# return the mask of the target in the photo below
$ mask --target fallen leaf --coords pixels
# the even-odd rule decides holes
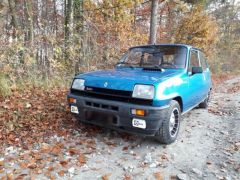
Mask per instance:
[[[52,154],[56,156],[59,155],[60,151],[61,153],[61,148],[58,146],[54,146],[51,151]]]
[[[110,175],[112,175],[110,173],[108,174],[104,174],[106,175],[102,176],[102,180],[108,180]]]
[[[8,177],[4,176],[0,178],[0,180],[7,180],[7,178]]]
[[[27,168],[31,169],[35,169],[37,167],[36,163],[31,163],[27,165]]]
[[[28,165],[27,164],[27,163],[22,162],[21,164],[20,162],[20,166],[22,169],[26,169]]]
[[[124,176],[124,180],[131,180],[131,177],[130,176],[125,174]]]
[[[170,178],[172,180],[176,180],[177,178],[177,176],[175,175],[171,175]]]
[[[164,159],[168,161],[169,160],[167,156],[166,155],[162,155],[161,158],[162,159]]]
[[[42,174],[43,173],[42,169],[37,169],[36,172],[38,174]]]
[[[71,147],[68,151],[71,156],[76,155],[78,152],[76,149],[72,148]]]
[[[48,166],[48,171],[53,171],[54,169],[53,165],[52,167],[51,165],[49,168]]]
[[[116,147],[116,143],[110,141],[106,141],[108,142],[104,142],[109,146],[113,146]]]
[[[58,172],[59,176],[63,177],[65,173],[64,170],[62,170]]]
[[[13,180],[13,173],[7,173],[7,180]]]
[[[42,143],[42,149],[45,150],[49,150],[50,149],[50,145],[46,143]]]
[[[84,154],[80,154],[78,158],[77,159],[79,163],[80,167],[81,166],[86,163],[86,158]]]
[[[4,166],[4,161],[2,161],[4,160],[0,161],[0,166]]]
[[[52,175],[50,176],[50,180],[56,180],[56,177]]]
[[[14,134],[10,134],[8,137],[9,140],[11,141],[15,141],[16,136]],[[10,124],[9,129],[11,131],[14,129],[12,124],[11,126]]]
[[[27,177],[27,174],[22,174],[18,175],[15,179],[16,180],[23,180],[26,175]]]
[[[66,161],[60,161],[60,164],[64,167],[69,163]]]
[[[162,176],[160,172],[156,172],[155,171],[154,176],[157,180],[163,180]]]

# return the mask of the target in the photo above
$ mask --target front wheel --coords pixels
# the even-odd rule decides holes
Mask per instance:
[[[181,110],[178,102],[174,100],[173,99],[170,103],[170,106],[166,115],[166,117],[163,121],[162,125],[159,130],[155,137],[156,137],[157,141],[161,142],[159,143],[168,144],[172,143],[176,140],[179,130],[180,126],[181,114]]]

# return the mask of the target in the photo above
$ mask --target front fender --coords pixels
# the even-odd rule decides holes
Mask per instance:
[[[164,105],[169,104],[169,102],[173,99],[177,97],[181,97],[182,99],[185,90],[188,88],[188,81],[180,76],[176,76],[176,77],[171,78],[164,81],[160,83],[156,86],[156,92],[155,99],[160,102],[162,102],[159,104]]]

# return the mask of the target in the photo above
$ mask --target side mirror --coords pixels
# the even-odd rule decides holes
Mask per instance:
[[[203,72],[203,68],[201,67],[192,67],[192,75],[202,73]]]

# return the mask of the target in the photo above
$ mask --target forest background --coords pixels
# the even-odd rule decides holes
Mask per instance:
[[[114,67],[121,56],[130,46],[145,44],[149,44],[149,38],[151,11],[151,0],[0,0],[0,96],[4,97],[9,96],[12,92],[32,88],[41,88],[45,89],[64,88],[68,87],[75,73]],[[236,0],[159,0],[157,11],[157,35],[156,43],[184,43],[192,45],[202,49],[206,52],[211,69],[214,74],[239,73],[240,65],[239,61],[240,57],[240,2]]]

